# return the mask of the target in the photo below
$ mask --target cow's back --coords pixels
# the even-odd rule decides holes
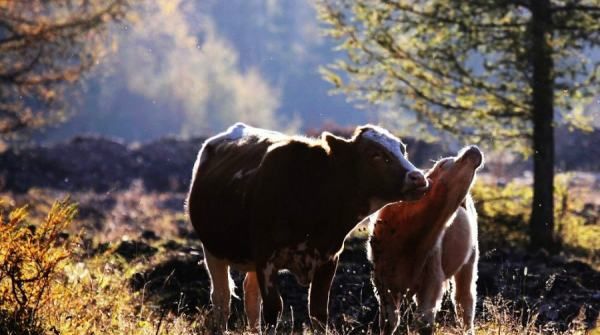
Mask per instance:
[[[271,132],[263,134],[241,132],[233,135],[225,133],[207,140],[198,156],[195,166],[188,201],[188,210],[191,221],[204,247],[218,258],[225,258],[235,263],[243,264],[251,261],[253,249],[253,232],[247,212],[245,197],[249,185],[269,146],[276,142],[285,140],[285,136]]]

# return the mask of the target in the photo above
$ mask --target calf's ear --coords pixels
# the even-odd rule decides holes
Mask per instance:
[[[328,132],[323,132],[322,135],[322,139],[324,139],[330,148],[332,152],[337,152],[341,150],[346,150],[351,145],[351,141],[347,139],[340,137]]]

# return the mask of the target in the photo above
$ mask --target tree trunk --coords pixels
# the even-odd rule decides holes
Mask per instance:
[[[531,249],[535,250],[544,249],[551,252],[555,252],[558,246],[554,230],[553,200],[554,168],[554,140],[553,117],[553,104],[554,84],[552,50],[550,42],[552,32],[550,6],[550,0],[537,0],[530,2],[532,15],[530,24],[530,49],[532,72],[531,84],[532,92],[532,102],[534,165],[533,199],[529,232]]]

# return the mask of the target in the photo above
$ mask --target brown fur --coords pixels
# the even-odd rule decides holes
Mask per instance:
[[[437,163],[428,174],[432,185],[430,190],[420,201],[395,203],[385,206],[378,215],[370,243],[372,259],[374,263],[374,280],[380,302],[380,325],[382,334],[392,334],[398,326],[400,309],[408,298],[415,296],[417,300],[421,333],[430,333],[442,297],[444,281],[453,278],[456,283],[457,301],[464,317],[465,325],[468,329],[472,329],[474,301],[475,269],[478,255],[476,225],[476,214],[468,193],[475,176],[475,172],[481,165],[483,158],[479,150],[473,147],[464,150],[458,157],[446,158]]]
[[[326,329],[329,290],[345,238],[362,217],[377,209],[369,206],[375,201],[383,203],[421,196],[427,187],[426,178],[403,157],[399,158],[385,146],[394,144],[393,150],[404,150],[403,144],[380,127],[368,126],[359,128],[352,139],[344,139],[325,133],[318,139],[308,139],[259,130],[242,125],[235,125],[226,132],[207,140],[198,156],[188,201],[190,219],[204,246],[206,263],[211,275],[211,294],[214,306],[213,312],[219,331],[224,329],[228,318],[231,287],[227,281],[230,266],[248,272],[244,284],[247,314],[251,327],[258,327],[258,308],[261,298],[263,317],[268,327],[275,327],[282,308],[282,303],[277,284],[277,274],[280,269],[287,269],[294,273],[302,284],[310,285],[310,316],[316,329]],[[381,135],[391,142],[382,143],[372,139]]]

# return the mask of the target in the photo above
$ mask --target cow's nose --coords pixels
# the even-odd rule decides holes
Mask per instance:
[[[424,175],[421,171],[417,170],[415,170],[407,173],[407,179],[410,183],[411,184],[417,188],[420,188],[428,186],[428,182]]]

